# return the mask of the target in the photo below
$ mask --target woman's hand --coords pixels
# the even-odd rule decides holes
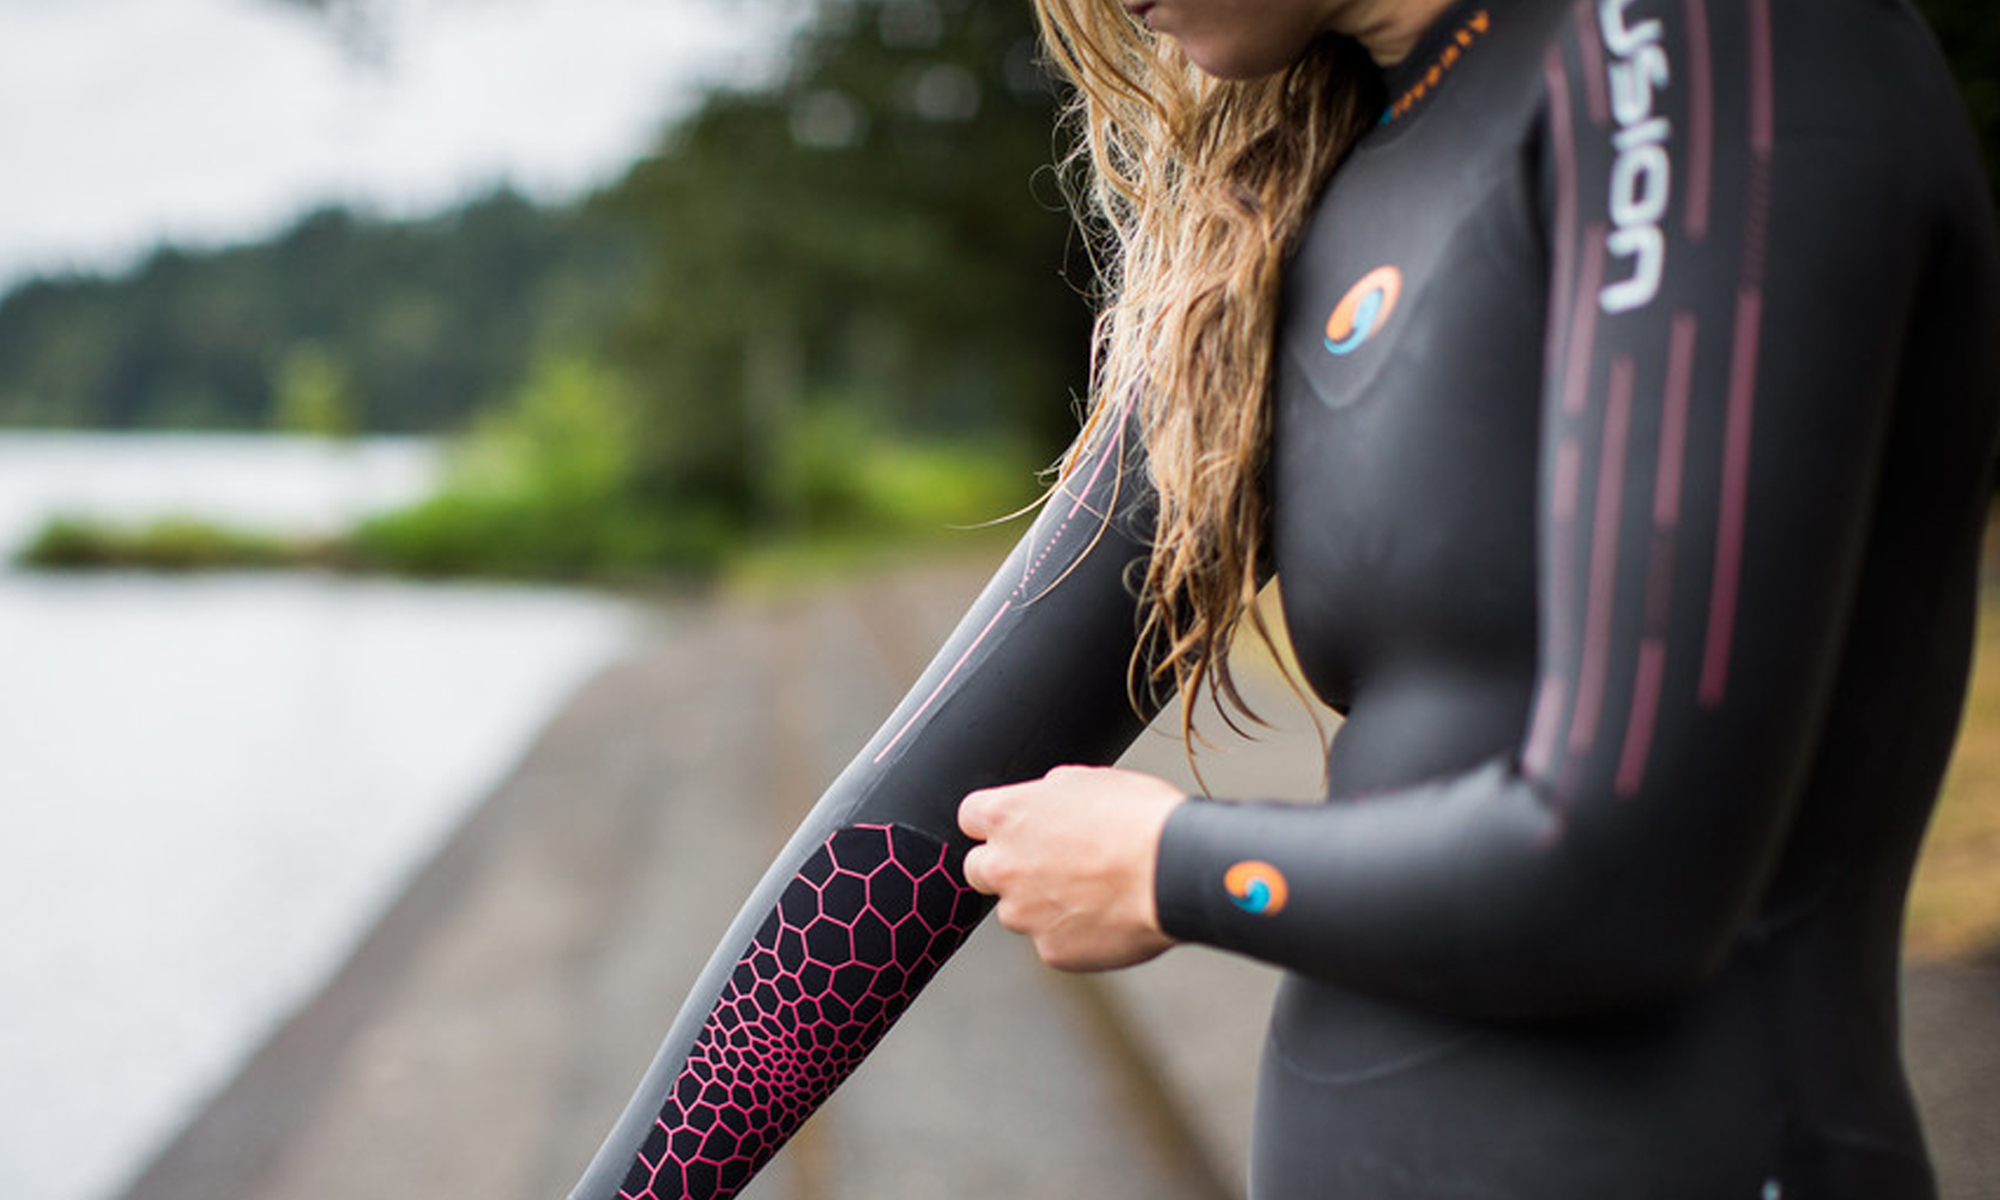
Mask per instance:
[[[1129,966],[1154,958],[1172,944],[1159,925],[1153,896],[1158,843],[1170,812],[1187,797],[1178,788],[1156,777],[1126,770],[1068,766],[1055,768],[1040,780],[973,792],[961,804],[958,824],[969,837],[983,841],[965,859],[965,878],[975,890],[1000,897],[996,915],[1006,929],[1030,937],[1044,963],[1066,971],[1097,971]]]

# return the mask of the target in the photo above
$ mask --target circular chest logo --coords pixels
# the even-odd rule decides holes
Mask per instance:
[[[1225,888],[1237,906],[1247,912],[1262,915],[1274,915],[1283,909],[1288,899],[1288,885],[1282,873],[1268,862],[1251,860],[1237,863],[1226,871],[1224,880]]]
[[[1347,292],[1332,311],[1326,326],[1326,348],[1335,355],[1344,356],[1360,348],[1385,324],[1393,312],[1401,291],[1402,277],[1400,270],[1393,266],[1382,266],[1368,273]]]

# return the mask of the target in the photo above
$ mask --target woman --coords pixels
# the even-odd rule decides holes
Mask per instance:
[[[1066,969],[1112,968],[1196,940],[1285,967],[1260,1084],[1251,1192],[1257,1197],[1930,1197],[1935,1191],[1897,1053],[1896,976],[1902,894],[1954,732],[1969,652],[1978,548],[1996,446],[2000,258],[1975,150],[1935,46],[1902,0],[1169,0],[1042,0],[1054,56],[1079,84],[1101,220],[1119,268],[1101,331],[1095,413],[1040,519],[899,710],[825,797],[738,918],[577,1198],[729,1196],[869,1047],[997,894],[1001,920]],[[1329,754],[1327,805],[1214,804],[1132,772],[1052,767],[1112,760],[1164,686],[1231,689],[1223,650],[1274,571],[1305,681],[1347,717]]]

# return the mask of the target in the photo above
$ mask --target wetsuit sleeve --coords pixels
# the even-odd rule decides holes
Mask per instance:
[[[1912,299],[1984,237],[1961,240],[1929,203],[1927,147],[1820,61],[1794,61],[1814,44],[1802,18],[1773,38],[1771,0],[1729,5],[1637,0],[1582,6],[1545,56],[1546,112],[1522,168],[1545,222],[1549,287],[1535,532],[1538,687],[1520,742],[1465,772],[1315,807],[1187,802],[1172,816],[1162,840],[1156,895],[1168,933],[1236,950],[1332,982],[1450,1012],[1500,1018],[1550,1017],[1654,999],[1689,988],[1716,968],[1752,913],[1792,821],[1840,664],[1899,374],[1919,337]],[[1937,392],[1901,402],[1975,409],[1961,382],[1939,379]],[[1970,544],[1976,505],[1939,542]],[[1990,437],[1942,450],[1991,460]],[[1941,595],[1941,580],[1910,580],[1914,595]]]
[[[573,1200],[709,1200],[734,1195],[860,1061],[990,906],[963,882],[962,861],[969,844],[957,830],[956,808],[967,791],[1039,776],[1055,765],[1112,761],[1143,727],[1125,686],[1137,627],[1126,567],[1146,553],[1152,511],[1134,436],[1123,421],[1106,420],[1031,528],[900,706],[814,807],[747,901],[700,977],[634,1097],[573,1194]]]

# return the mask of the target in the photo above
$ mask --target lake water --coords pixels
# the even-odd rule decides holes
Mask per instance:
[[[0,567],[0,902],[7,951],[0,972],[0,1196],[92,1200],[114,1195],[285,1017],[325,982],[377,916],[514,762],[563,697],[640,633],[645,616],[609,597],[564,589],[421,585],[286,573],[190,577],[34,574]],[[137,517],[176,511],[289,530],[336,528],[355,514],[420,497],[437,478],[437,449],[424,441],[382,439],[334,449],[304,439],[0,434],[0,553],[8,554],[54,510]]]

